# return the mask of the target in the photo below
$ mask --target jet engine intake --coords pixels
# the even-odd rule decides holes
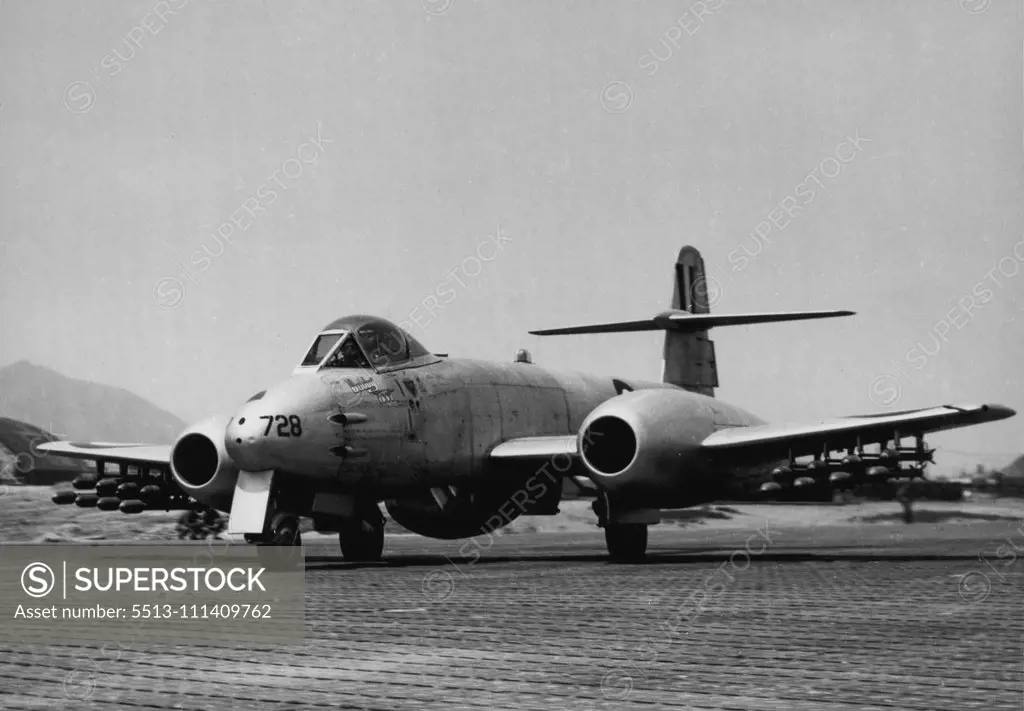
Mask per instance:
[[[219,456],[216,445],[209,437],[202,433],[194,432],[182,436],[175,445],[172,451],[172,465],[177,476],[193,486],[201,487],[211,481],[216,475],[220,465]]]
[[[216,416],[189,427],[177,440],[171,449],[170,462],[172,475],[178,485],[184,493],[223,511],[229,510],[239,469],[228,454],[224,444],[225,429],[229,418],[222,416]]]
[[[623,472],[635,460],[638,450],[638,443],[636,434],[629,422],[616,415],[604,415],[596,419],[586,428],[582,437],[582,456],[589,467],[603,475],[614,476]]]

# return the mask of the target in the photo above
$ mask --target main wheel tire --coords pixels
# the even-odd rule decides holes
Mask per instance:
[[[605,536],[607,548],[612,561],[623,563],[633,563],[645,561],[648,536],[648,526],[644,524],[607,524],[605,528]]]
[[[353,524],[343,531],[339,532],[339,543],[344,559],[349,562],[376,562],[382,559],[384,540],[384,526],[364,521]]]

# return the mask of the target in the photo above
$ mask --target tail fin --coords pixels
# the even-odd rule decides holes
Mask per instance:
[[[719,386],[714,344],[705,330],[676,332],[667,329],[664,343],[662,381],[680,386],[687,390],[713,397],[715,388]],[[671,308],[676,311],[683,311],[692,314],[710,314],[710,306],[720,297],[720,291],[706,278],[704,261],[697,249],[691,246],[685,246],[680,250],[674,269],[675,277]]]
[[[674,384],[688,390],[713,397],[718,381],[714,345],[708,336],[708,329],[719,326],[746,325],[827,318],[854,315],[853,311],[808,311],[742,314],[718,316],[710,314],[710,308],[721,296],[721,287],[714,278],[706,276],[704,262],[698,250],[687,245],[680,250],[674,269],[675,276],[672,309],[661,313],[652,318],[621,322],[531,331],[533,335],[558,335],[630,332],[665,330],[663,382]]]

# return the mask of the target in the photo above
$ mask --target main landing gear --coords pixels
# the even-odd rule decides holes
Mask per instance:
[[[628,563],[643,562],[646,557],[646,548],[648,540],[648,524],[621,523],[623,524],[608,524],[604,526],[606,544],[611,560],[618,562]]]
[[[344,521],[343,526],[338,535],[340,547],[345,560],[349,562],[376,562],[382,560],[384,541],[384,528],[385,520],[375,502],[362,502],[357,508],[356,515]]]
[[[648,523],[638,523],[614,522],[610,514],[611,507],[606,494],[593,501],[593,509],[598,517],[598,525],[604,529],[607,549],[611,560],[618,563],[640,563],[646,559],[646,550],[648,539]]]

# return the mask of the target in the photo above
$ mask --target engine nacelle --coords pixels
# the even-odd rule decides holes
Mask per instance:
[[[686,391],[666,388],[638,390],[622,394],[603,403],[587,416],[580,429],[578,443],[581,458],[596,483],[610,493],[632,498],[652,497],[655,502],[666,506],[678,504],[680,499],[697,498],[708,468],[699,451],[701,441],[714,430],[713,419],[701,398]]]
[[[230,418],[226,416],[215,416],[187,428],[172,447],[170,458],[171,472],[176,482],[183,492],[209,506],[222,511],[230,510],[235,485],[239,469],[227,453],[224,443],[226,425]]]

